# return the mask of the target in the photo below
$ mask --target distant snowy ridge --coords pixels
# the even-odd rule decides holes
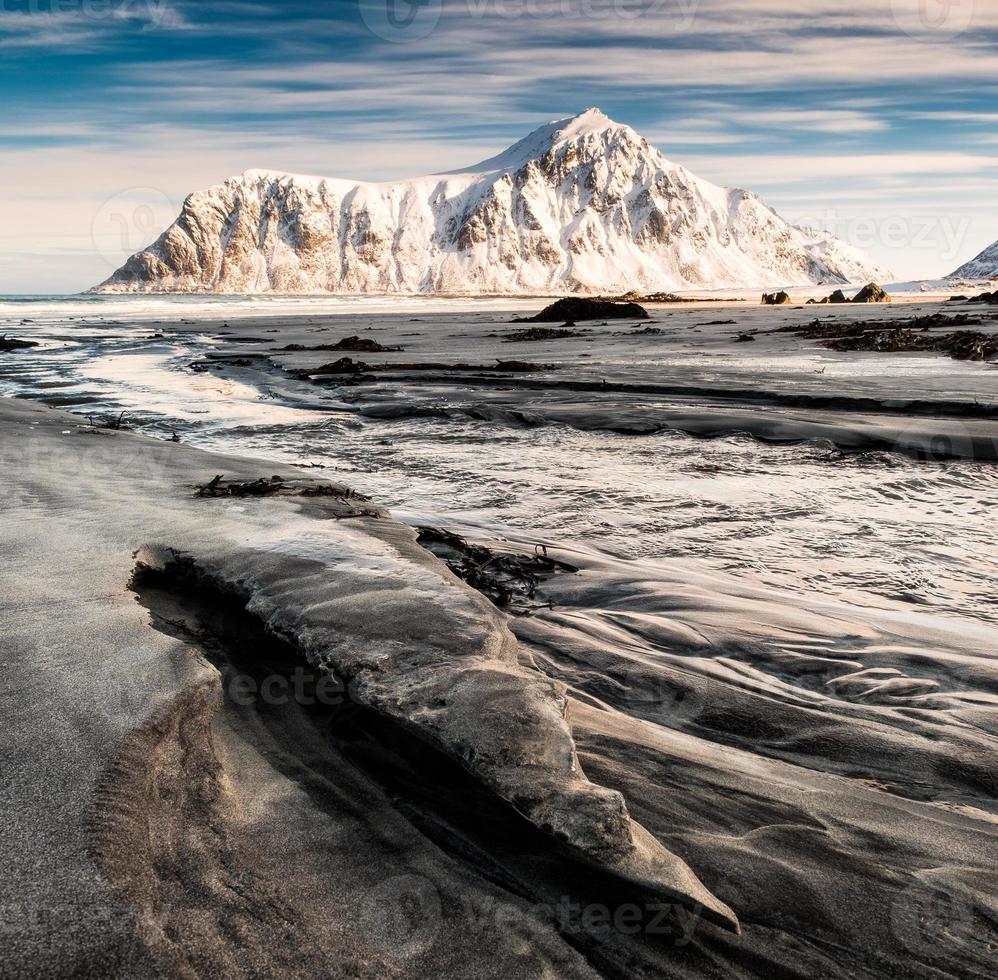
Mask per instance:
[[[543,126],[502,153],[469,169],[393,183],[370,183],[251,170],[188,197],[177,220],[152,246],[137,253],[94,292],[469,294],[535,294],[769,287],[891,279],[892,275],[845,242],[789,224],[751,192],[719,188],[671,162],[629,127],[615,123],[595,108]]]
[[[998,242],[995,242],[976,257],[953,272],[950,278],[971,279],[985,279],[998,278]]]

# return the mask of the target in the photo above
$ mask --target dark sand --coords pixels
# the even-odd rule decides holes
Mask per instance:
[[[618,561],[576,545],[551,552],[582,569],[544,581],[539,599],[554,608],[511,621],[458,581],[370,501],[294,495],[310,481],[285,465],[221,457],[124,432],[96,431],[70,415],[5,401],[0,416],[3,503],[0,627],[5,662],[3,888],[8,933],[2,975],[247,976],[992,977],[998,943],[998,659],[998,630],[987,621],[889,601],[869,605],[804,589],[791,595],[680,560]],[[802,349],[797,337],[766,332],[772,312],[738,310],[739,325],[696,328],[693,312],[658,314],[665,337],[606,336],[506,345],[497,318],[346,322],[266,321],[168,327],[177,334],[211,331],[222,341],[208,377],[269,392],[261,417],[341,406],[365,417],[471,417],[491,422],[625,433],[675,428],[712,438],[736,430],[779,443],[818,438],[844,450],[897,450],[926,465],[953,455],[987,467],[995,444],[994,370],[912,355],[901,361]],[[351,334],[408,347],[381,360],[520,358],[561,364],[548,378],[405,377],[333,389],[280,371],[319,366],[323,353],[274,353],[290,341],[312,345]],[[348,681],[349,699],[310,705],[310,697],[247,697],[244,689],[277,677],[307,684],[330,667]],[[219,473],[236,480],[283,474],[290,490],[262,498],[195,499],[193,487]],[[698,901],[739,917],[740,936],[707,921]],[[760,329],[758,342],[732,346],[743,329]],[[149,569],[130,590],[137,555]],[[164,547],[192,558],[178,565]]]

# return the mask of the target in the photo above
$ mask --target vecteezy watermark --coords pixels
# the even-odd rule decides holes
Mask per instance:
[[[566,936],[655,936],[658,943],[683,948],[693,942],[702,917],[702,906],[687,907],[666,901],[615,904],[585,903],[564,895],[547,902],[529,904],[502,900],[488,894],[463,894],[444,902],[435,884],[426,877],[411,872],[391,877],[377,885],[364,899],[359,911],[366,937],[392,959],[405,961],[428,951],[444,929],[484,937],[499,933],[519,935],[526,943],[552,929]]]
[[[621,678],[621,707],[643,717],[652,715],[663,723],[680,727],[689,722],[695,722],[706,706],[706,700],[702,692],[691,683],[685,683],[675,675],[655,665],[636,662],[629,666]]]
[[[167,25],[174,21],[173,0],[0,0],[0,11],[25,15],[72,16],[95,22],[106,20],[130,20],[143,24],[142,30],[147,30]]]
[[[398,43],[409,43],[428,37],[436,27],[442,12],[442,0],[358,0],[358,6],[362,18],[371,33],[387,41]]]
[[[328,707],[339,707],[350,700],[348,688],[342,680],[329,672],[309,670],[297,666],[289,675],[275,673],[260,677],[238,672],[226,673],[223,678],[223,684],[228,697],[235,705],[246,706],[258,703],[279,707],[291,703],[305,707],[320,705]]]
[[[947,42],[970,30],[974,17],[976,0],[891,0],[892,13],[895,21],[902,31],[917,39],[932,42]]]
[[[423,952],[431,947],[440,929],[442,918],[441,898],[436,887],[429,879],[417,874],[403,874],[388,879],[376,886],[366,898],[362,908],[362,920],[367,938],[382,950],[401,960],[406,960]]]
[[[179,208],[163,191],[149,187],[134,187],[118,193],[107,199],[96,211],[91,226],[91,239],[95,249],[113,269],[119,268],[130,255],[150,245],[175,217]]]
[[[559,19],[583,21],[636,21],[646,17],[654,17],[677,30],[687,30],[691,27],[702,0],[465,0],[468,14],[477,19],[492,17],[511,21],[525,18],[540,19]]]
[[[678,948],[688,946],[693,940],[702,917],[702,906],[696,905],[690,908],[674,903],[654,900],[640,904],[635,902],[610,905],[605,903],[584,903],[563,895],[553,902],[521,906],[506,902],[498,902],[488,897],[477,905],[465,896],[463,913],[465,920],[484,933],[492,933],[502,929],[527,935],[544,927],[553,927],[566,936],[607,936],[614,933],[623,936],[656,936],[659,943],[669,943]]]
[[[944,421],[914,417],[896,419],[885,431],[893,444],[894,451],[924,463],[945,463],[956,459],[993,464],[998,458],[998,437],[991,434],[987,426],[982,426],[973,420],[948,419]],[[975,399],[982,416],[986,418],[993,412],[995,402],[988,400],[982,401]]]
[[[891,250],[909,249],[931,251],[943,265],[957,262],[965,252],[973,222],[970,216],[955,218],[926,214],[889,215],[876,217],[851,216],[830,210],[820,215],[815,226],[863,250],[880,248]]]
[[[448,6],[448,16],[509,22],[526,19],[551,21],[555,19],[596,22],[633,22],[648,17],[654,17],[659,28],[665,26],[677,32],[687,31],[692,27],[702,0],[459,0]],[[417,41],[427,37],[434,31],[443,13],[443,0],[357,0],[362,19],[373,34],[385,40],[401,43]]]
[[[6,937],[39,934],[46,936],[69,935],[91,931],[98,927],[105,931],[110,929],[120,922],[130,922],[132,917],[127,910],[96,903],[87,897],[81,896],[78,901],[64,900],[49,905],[30,896],[16,904],[7,903],[0,906],[0,936]]]

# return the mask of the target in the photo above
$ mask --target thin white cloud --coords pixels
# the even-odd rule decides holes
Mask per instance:
[[[908,178],[915,176],[946,174],[973,174],[991,171],[998,173],[998,156],[957,152],[897,152],[873,154],[827,154],[802,155],[798,154],[695,156],[686,161],[693,171],[728,184],[735,175],[748,186],[792,185],[796,183],[827,179]]]
[[[866,4],[819,0],[626,0],[628,10],[646,8],[641,17],[567,16],[565,10],[597,9],[601,0],[528,0],[510,17],[512,0],[446,0],[437,29],[416,43],[385,46],[355,23],[324,18],[321,4],[307,23],[282,15],[276,3],[264,29],[256,16],[262,9],[243,0],[222,0],[211,9],[227,16],[200,27],[204,35],[248,36],[265,29],[270,43],[262,60],[193,59],[121,64],[101,106],[74,105],[73,118],[60,106],[24,123],[5,114],[0,138],[85,141],[85,146],[0,149],[0,208],[6,216],[0,238],[40,253],[59,247],[73,252],[78,287],[88,286],[108,270],[89,242],[93,216],[107,199],[129,188],[143,188],[176,206],[188,192],[250,167],[388,180],[452,168],[486,158],[546,119],[575,112],[596,90],[632,103],[637,92],[683,109],[640,130],[668,156],[715,182],[759,189],[779,207],[787,201],[803,213],[831,205],[846,214],[928,206],[943,216],[976,200],[981,226],[998,210],[998,158],[992,151],[997,113],[964,109],[998,78],[998,47],[986,32],[998,30],[998,2],[976,1],[972,28],[942,44],[924,31],[905,29],[904,4],[922,0],[872,0]],[[35,47],[88,49],[147,25],[118,19],[96,24],[74,17],[24,20],[0,13],[0,47],[27,59]],[[880,138],[904,120],[966,125],[966,136],[946,152],[919,151],[871,152]],[[205,19],[206,6],[165,0],[161,27],[182,30]],[[351,53],[328,57],[332,34],[358,39]],[[824,145],[861,146],[866,153],[803,152],[821,137]],[[538,93],[550,94],[544,114],[522,109],[538,103]],[[935,109],[918,112],[910,104],[922,97]],[[454,132],[485,135],[453,139]]]
[[[754,127],[772,127],[823,133],[846,134],[858,134],[884,131],[890,127],[887,121],[873,114],[851,110],[770,110],[753,112],[751,122]]]

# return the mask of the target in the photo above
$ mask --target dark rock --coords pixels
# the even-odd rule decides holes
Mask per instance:
[[[27,349],[39,346],[36,342],[27,341],[9,337],[5,334],[0,336],[0,352],[10,352],[18,350]]]
[[[753,342],[757,339],[753,334],[745,333],[741,333],[735,338],[736,342],[740,343],[749,342]]]
[[[764,293],[761,301],[763,305],[792,305],[791,297],[784,291],[769,293]]]
[[[993,305],[998,305],[998,290],[990,293],[986,292],[971,298],[967,302],[974,303],[983,303]]]
[[[869,283],[853,298],[852,303],[888,303],[892,302],[892,298],[877,283]]]
[[[841,304],[848,303],[849,301],[841,289],[835,291],[827,297],[821,300],[821,304]]]
[[[648,319],[649,315],[645,309],[636,303],[628,302],[617,302],[576,297],[557,300],[532,317],[518,318],[512,322],[525,323],[546,323],[601,319]]]

